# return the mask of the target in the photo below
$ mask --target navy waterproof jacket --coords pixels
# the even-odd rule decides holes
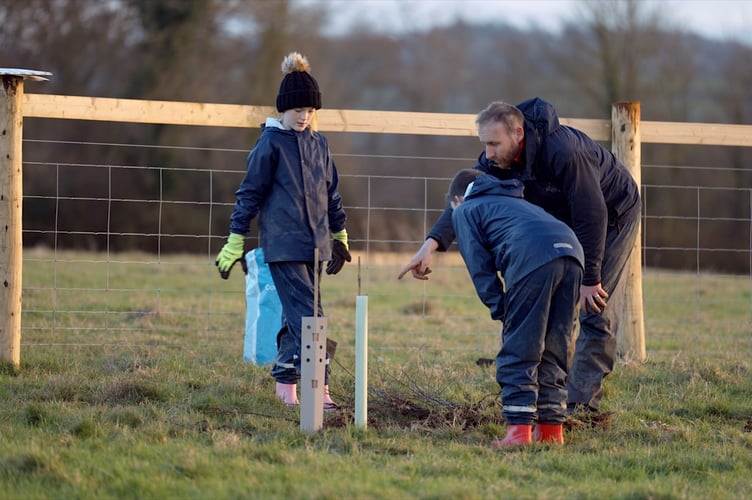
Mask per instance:
[[[566,223],[573,229],[584,249],[585,265],[583,284],[594,285],[600,282],[606,235],[608,225],[618,225],[620,216],[633,210],[639,203],[639,188],[628,170],[611,152],[577,129],[560,124],[556,110],[551,104],[539,98],[533,98],[517,105],[525,117],[524,161],[521,170],[502,170],[486,159],[485,152],[481,154],[474,168],[501,178],[512,176],[524,182],[524,197]],[[445,251],[455,238],[451,223],[451,209],[449,205],[427,236],[439,242],[439,250]]]
[[[236,194],[236,201],[230,224],[230,232],[245,235],[248,231],[252,220],[258,215],[260,247],[264,249],[265,262],[303,261],[308,262],[314,261],[314,249],[318,248],[320,261],[331,260],[331,234],[345,229],[346,216],[338,189],[338,174],[330,155],[327,141],[323,135],[306,129],[302,132],[284,129],[277,120],[269,119],[262,128],[262,133],[248,157],[246,174]]]
[[[504,290],[496,272],[501,272],[507,290],[511,289],[523,278],[531,272],[549,262],[561,257],[571,256],[583,267],[583,250],[574,233],[568,226],[541,208],[523,199],[523,183],[516,179],[500,180],[490,175],[481,175],[476,178],[461,204],[453,211],[452,222],[457,238],[457,243],[479,297],[490,310],[492,319],[504,320]]]

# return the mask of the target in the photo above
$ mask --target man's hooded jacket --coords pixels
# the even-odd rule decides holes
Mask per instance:
[[[573,229],[584,250],[585,264],[584,285],[600,284],[607,226],[618,225],[620,216],[639,204],[639,188],[628,170],[611,152],[577,129],[560,124],[556,110],[551,104],[539,98],[533,98],[516,105],[524,115],[524,148],[520,163],[509,170],[503,170],[487,160],[483,151],[474,167],[501,179],[515,177],[524,183],[524,197],[564,222]],[[447,207],[428,235],[439,243],[439,251],[446,250],[451,244],[455,236],[451,224],[451,207]]]

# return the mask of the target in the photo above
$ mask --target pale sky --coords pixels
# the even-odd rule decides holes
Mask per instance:
[[[520,28],[537,27],[556,31],[563,22],[575,20],[583,0],[299,0],[303,3],[327,3],[331,6],[330,29],[335,33],[341,32],[356,19],[367,23],[375,31],[396,33],[450,24],[459,18],[471,23],[492,23],[496,21],[504,21]],[[648,0],[648,5],[666,13],[665,20],[667,27],[679,28],[718,40],[740,40],[752,45],[752,0]],[[606,3],[614,0],[599,0]]]

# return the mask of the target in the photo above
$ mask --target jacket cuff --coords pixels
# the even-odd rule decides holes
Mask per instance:
[[[435,240],[438,244],[436,251],[442,252],[446,252],[451,245],[454,238],[443,237],[437,233],[431,232],[427,235],[426,239],[430,238]]]

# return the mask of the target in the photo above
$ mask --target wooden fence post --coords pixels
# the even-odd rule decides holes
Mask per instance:
[[[43,80],[50,74],[45,72],[0,68],[0,265],[0,363],[9,364],[18,369],[20,363],[20,353],[22,298],[22,204],[23,200],[22,181],[22,138],[23,116],[22,108],[24,84],[24,78]]]
[[[637,236],[632,253],[623,277],[626,281],[626,291],[622,318],[617,334],[618,348],[621,358],[625,361],[643,361],[646,357],[642,286],[642,269],[641,226],[637,231]],[[640,104],[635,102],[617,102],[612,105],[612,151],[631,173],[639,186],[641,186],[641,144],[640,121]]]

